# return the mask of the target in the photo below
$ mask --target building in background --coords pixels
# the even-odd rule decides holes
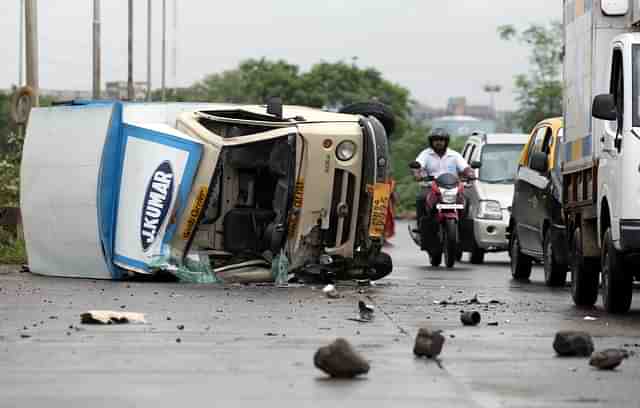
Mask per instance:
[[[487,133],[495,133],[496,129],[496,124],[495,120],[482,119],[465,115],[449,115],[435,118],[431,120],[431,124],[432,128],[443,128],[450,134],[453,136],[468,136],[474,131],[481,131]]]
[[[128,88],[127,81],[111,81],[106,83],[106,87],[105,98],[109,99],[126,100],[128,96]],[[138,81],[134,83],[134,100],[138,101],[142,101],[146,99],[147,85],[147,81]]]

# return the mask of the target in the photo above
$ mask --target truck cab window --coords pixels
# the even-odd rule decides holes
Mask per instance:
[[[622,51],[619,49],[615,49],[613,53],[612,70],[610,88],[610,92],[614,97],[618,117],[616,122],[616,126],[622,126],[624,109],[624,89],[623,66],[623,60]]]
[[[639,112],[640,108],[640,101],[637,99],[640,98],[640,44],[634,44],[632,47],[632,71],[633,75],[632,82],[632,127],[640,127],[640,116]]]

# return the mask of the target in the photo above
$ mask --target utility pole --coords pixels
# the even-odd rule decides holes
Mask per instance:
[[[177,38],[178,38],[177,31],[177,0],[173,0],[173,35],[172,42],[173,54],[172,69],[173,67],[172,74],[172,83],[175,89],[177,86]]]
[[[26,0],[25,7],[26,33],[26,49],[27,81],[27,85],[32,88],[34,93],[33,102],[33,106],[39,106],[38,62],[37,21],[37,0]]]
[[[101,61],[100,38],[100,0],[93,0],[93,99],[100,99],[101,95]]]
[[[151,43],[152,21],[152,0],[148,0],[147,5],[147,91],[146,100],[151,102]]]
[[[133,101],[134,99],[133,72],[133,0],[129,0],[128,3],[128,89],[128,100]]]
[[[162,5],[162,101],[166,101],[166,41],[166,0],[163,0]]]
[[[19,71],[18,74],[18,78],[17,87],[20,88],[23,83],[24,73],[23,75],[24,49],[24,43],[23,45],[24,37],[24,28],[25,18],[24,14],[25,6],[24,0],[20,0],[20,9],[19,32],[18,60]]]
[[[485,92],[489,93],[492,112],[495,120],[496,116],[496,113],[494,95],[495,94],[499,93],[502,89],[500,85],[496,84],[486,84],[483,88]]]

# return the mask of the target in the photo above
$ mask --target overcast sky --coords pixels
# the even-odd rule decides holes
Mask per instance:
[[[306,70],[319,61],[352,61],[355,56],[359,67],[375,67],[389,80],[409,89],[414,100],[441,108],[450,96],[466,96],[471,104],[487,104],[490,98],[482,89],[486,82],[501,84],[504,90],[496,97],[496,109],[514,108],[513,76],[528,71],[528,48],[499,39],[496,30],[499,25],[510,24],[523,28],[532,23],[544,23],[561,18],[561,0],[301,0],[241,1],[167,0],[167,85],[188,86],[208,74],[234,68],[242,59],[253,58],[283,59]],[[38,5],[40,87],[51,89],[92,89],[92,0],[39,0]],[[127,0],[102,0],[101,5],[102,55],[102,80],[127,80]],[[0,67],[0,88],[7,88],[18,82],[18,61],[20,0],[0,0],[0,35],[3,57]],[[134,0],[134,80],[146,81],[146,42],[147,0]],[[162,0],[153,0],[152,85],[159,88],[161,77]],[[174,36],[174,1],[177,1],[177,29]],[[174,39],[177,50],[174,75]]]

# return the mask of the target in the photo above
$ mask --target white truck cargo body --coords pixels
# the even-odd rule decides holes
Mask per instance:
[[[85,104],[34,109],[30,116],[24,148],[21,173],[21,208],[30,269],[35,273],[59,276],[117,279],[127,270],[145,273],[150,260],[175,234],[169,215],[182,212],[203,150],[203,144],[175,129],[176,117],[181,113],[221,105],[172,103],[164,104],[125,104],[118,102],[94,102]]]
[[[612,312],[625,312],[630,308],[633,276],[632,267],[637,261],[640,250],[640,144],[640,34],[638,24],[640,20],[640,0],[564,0],[564,87],[563,98],[565,138],[562,168],[563,178],[563,206],[572,256],[572,292],[575,303],[581,305],[593,305],[597,299],[600,274],[603,282],[603,302],[606,310]]]

